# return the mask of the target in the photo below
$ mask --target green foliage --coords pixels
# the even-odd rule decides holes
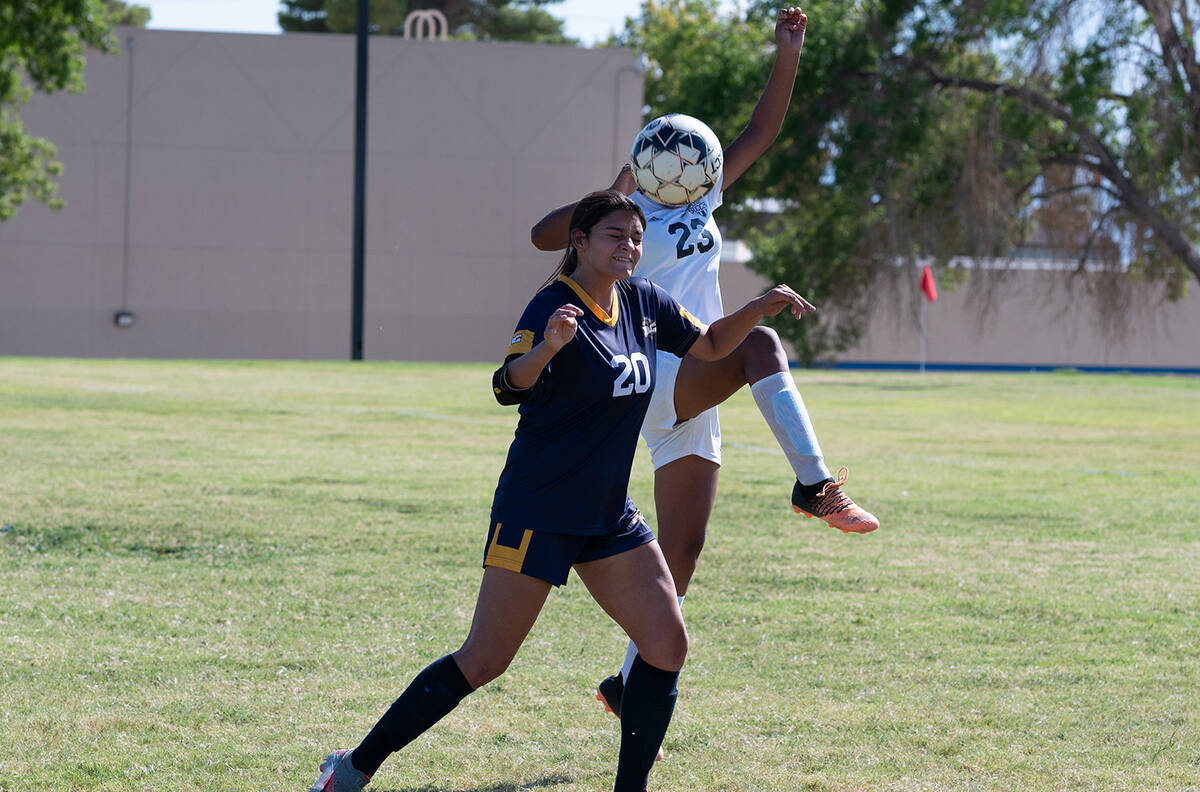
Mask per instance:
[[[54,159],[57,151],[50,141],[31,135],[24,127],[19,114],[19,106],[28,101],[33,91],[50,92],[65,90],[77,93],[84,89],[83,74],[86,46],[112,53],[115,45],[110,36],[110,8],[101,0],[46,0],[36,3],[3,3],[0,7],[0,222],[12,218],[30,195],[54,208],[62,206],[54,179],[62,168]]]
[[[121,0],[105,0],[105,4],[109,12],[109,18],[110,24],[137,27],[145,27],[151,17],[151,10],[147,7],[128,3]]]
[[[810,22],[791,107],[778,140],[729,193],[722,223],[729,236],[744,238],[755,254],[751,265],[770,280],[791,283],[821,307],[821,323],[779,323],[805,362],[827,357],[857,340],[869,290],[886,267],[910,266],[931,261],[943,274],[957,256],[1005,257],[1029,241],[1095,265],[1166,283],[1172,296],[1182,296],[1191,272],[1200,277],[1200,95],[1186,77],[1183,55],[1167,56],[1139,2],[875,0],[859,3],[816,0],[805,7]],[[727,145],[745,128],[771,65],[774,3],[754,2],[743,16],[723,15],[716,0],[648,0],[615,42],[646,54],[654,64],[645,82],[649,115],[682,111],[706,120]],[[774,198],[785,211],[769,215],[750,210],[745,198]]]
[[[52,209],[61,209],[65,204],[57,195],[55,179],[61,172],[61,164],[54,160],[58,150],[48,140],[30,135],[24,128],[15,112],[5,108],[0,110],[0,222],[14,216],[29,194]]]
[[[405,19],[411,11],[427,8],[440,10],[445,14],[453,37],[486,40],[506,40],[561,44],[576,43],[562,32],[562,21],[545,11],[544,6],[561,0],[449,0],[438,2],[426,0],[371,0],[369,12],[373,31],[391,34],[402,31]],[[332,32],[351,33],[356,29],[358,0],[282,0],[282,8],[278,16],[281,28],[286,32]]]
[[[1196,3],[1180,3],[1175,18],[1168,14],[1151,24],[1161,5],[1147,0],[1108,2],[1069,2],[1065,0],[1030,0],[1026,2],[985,2],[949,15],[952,24],[940,31],[913,16],[925,46],[907,53],[900,61],[919,72],[932,66],[942,76],[927,81],[930,90],[970,90],[1003,98],[996,104],[1004,125],[1021,133],[1010,139],[1013,158],[1037,165],[1037,175],[1016,198],[1046,242],[1096,264],[1165,282],[1172,297],[1183,296],[1190,272],[1200,279],[1200,203],[1200,159],[1194,142],[1200,134],[1200,71],[1194,46],[1172,49],[1172,35],[1195,41]],[[992,85],[955,85],[956,72],[945,54],[953,48],[992,52],[999,67]],[[1004,31],[1003,45],[996,40],[996,31]]]

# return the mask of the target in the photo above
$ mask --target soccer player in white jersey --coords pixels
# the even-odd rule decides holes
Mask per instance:
[[[790,372],[786,355],[774,330],[758,326],[730,356],[714,363],[659,355],[657,387],[642,430],[654,464],[658,535],[681,604],[701,551],[717,490],[721,441],[716,406],[747,384],[796,475],[791,502],[797,512],[820,518],[843,532],[867,533],[880,527],[877,519],[852,501],[841,489],[849,473],[843,467],[835,479],[826,466],[810,418]],[[690,205],[675,207],[662,206],[640,193],[627,165],[612,186],[632,197],[647,215],[642,258],[636,273],[662,287],[703,323],[723,315],[718,276],[722,240],[712,214],[722,203],[724,194],[769,147],[778,135],[789,104],[808,20],[799,7],[780,10],[775,27],[776,57],[768,82],[744,131],[724,150],[722,179],[705,197]],[[567,246],[567,224],[575,204],[568,204],[549,213],[531,230],[532,243],[541,250],[559,250]],[[619,717],[621,694],[637,649],[631,642],[622,672],[601,682],[597,698]]]

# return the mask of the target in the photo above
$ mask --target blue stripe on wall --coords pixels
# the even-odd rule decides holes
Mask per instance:
[[[1088,373],[1116,373],[1161,375],[1166,374],[1200,376],[1200,368],[1169,368],[1126,366],[1029,365],[1014,364],[936,363],[926,363],[925,367],[926,371],[941,372],[997,372],[1020,373],[1070,371]],[[904,371],[920,371],[919,362],[855,362],[818,362],[814,367],[845,370]],[[798,366],[793,362],[792,367]]]

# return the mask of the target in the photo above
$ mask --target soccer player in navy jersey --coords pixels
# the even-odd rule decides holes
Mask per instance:
[[[625,195],[611,190],[589,194],[577,204],[570,221],[570,245],[555,276],[536,294],[519,321],[504,362],[493,378],[494,393],[501,404],[520,404],[520,418],[494,498],[485,548],[483,577],[469,634],[461,647],[422,670],[355,749],[334,751],[325,759],[311,792],[358,792],[386,759],[432,726],[472,692],[505,672],[538,616],[552,587],[563,585],[573,568],[594,598],[640,648],[623,691],[622,734],[613,792],[643,792],[675,706],[677,680],[689,643],[670,572],[655,538],[626,492],[638,433],[655,383],[657,351],[715,361],[735,349],[762,318],[790,309],[797,318],[815,308],[788,287],[780,286],[706,327],[658,286],[631,276],[640,258],[645,219],[641,209]]]

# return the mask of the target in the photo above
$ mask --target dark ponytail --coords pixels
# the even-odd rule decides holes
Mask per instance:
[[[586,235],[603,218],[615,211],[627,211],[639,218],[644,229],[646,223],[643,211],[631,198],[616,190],[610,189],[589,193],[578,202],[572,214],[568,231],[567,248],[557,268],[541,286],[539,291],[554,282],[560,276],[570,276],[578,267],[578,252],[572,242],[571,237],[575,229],[581,229]]]

